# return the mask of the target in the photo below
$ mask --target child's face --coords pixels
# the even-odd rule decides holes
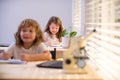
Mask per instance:
[[[26,28],[22,28],[20,34],[20,36],[23,42],[25,43],[29,43],[30,44],[31,42],[32,44],[36,36],[35,28],[31,27],[24,27]]]
[[[59,30],[59,26],[53,23],[51,23],[50,27],[49,25],[50,31],[51,33],[55,35],[55,33],[56,35]]]

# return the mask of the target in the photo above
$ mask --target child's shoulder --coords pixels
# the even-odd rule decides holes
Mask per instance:
[[[38,47],[42,47],[47,46],[43,43],[45,42],[43,42],[39,44]]]
[[[47,49],[47,47],[43,42],[41,43],[37,46],[35,47],[38,49],[45,49],[43,48]]]
[[[46,38],[50,37],[49,33],[48,32],[44,32],[44,35]]]

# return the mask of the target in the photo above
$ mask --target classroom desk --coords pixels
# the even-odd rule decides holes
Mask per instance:
[[[14,80],[27,80],[25,79],[30,80],[99,80],[103,79],[99,76],[97,74],[95,71],[96,70],[93,70],[88,64],[88,68],[87,72],[89,73],[85,74],[66,74],[63,69],[58,69],[46,68],[42,68],[36,67],[36,64],[42,63],[40,62],[29,62],[26,64],[0,64],[0,79],[4,80],[2,79],[11,80],[9,79]]]

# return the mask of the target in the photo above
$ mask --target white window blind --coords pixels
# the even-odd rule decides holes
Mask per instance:
[[[96,28],[97,32],[88,40],[86,48],[87,50],[87,52],[91,60],[95,63],[98,68],[101,75],[102,77],[103,75],[104,80],[120,80],[119,73],[120,75],[120,0],[85,0],[85,21],[86,33],[90,32],[93,28]]]
[[[81,5],[81,0],[73,0],[72,3],[72,22],[73,24],[72,29],[73,31],[77,31],[77,35],[80,35],[81,23],[81,8],[80,3]]]

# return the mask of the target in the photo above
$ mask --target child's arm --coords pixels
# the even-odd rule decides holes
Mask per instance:
[[[45,41],[44,44],[48,46],[51,46],[52,44],[49,40],[48,38],[49,36],[47,32],[44,33],[44,37]]]
[[[50,42],[44,42],[45,45],[50,46],[53,44]]]
[[[51,53],[48,51],[44,51],[43,53],[37,54],[29,54],[25,53],[21,55],[21,59],[24,61],[38,61],[47,60],[51,60],[52,58]]]
[[[10,59],[11,55],[11,53],[7,53],[4,52],[0,53],[0,59],[5,60]]]

